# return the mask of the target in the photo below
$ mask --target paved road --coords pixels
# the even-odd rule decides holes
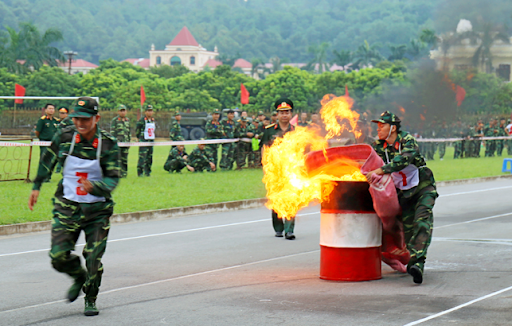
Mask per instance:
[[[468,185],[439,188],[441,195],[436,205],[434,239],[429,253],[424,282],[420,287],[414,284],[410,276],[397,273],[383,265],[383,279],[370,282],[332,282],[319,280],[319,207],[311,207],[301,212],[296,225],[297,240],[291,241],[273,237],[269,211],[265,208],[120,225],[114,225],[104,260],[105,272],[98,302],[101,314],[95,318],[82,316],[83,302],[82,297],[70,305],[62,300],[71,282],[69,278],[52,270],[48,256],[49,232],[0,238],[0,325],[195,325],[509,325],[512,319],[512,275],[510,265],[512,258],[512,205],[509,198],[512,188],[509,181],[495,181]]]

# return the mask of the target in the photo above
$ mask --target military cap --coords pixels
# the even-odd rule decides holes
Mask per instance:
[[[213,113],[214,114],[221,114],[220,110],[219,109],[215,109]]]
[[[274,106],[277,111],[292,110],[293,110],[293,103],[290,99],[286,98],[280,98],[275,102]]]
[[[98,104],[95,99],[88,97],[82,97],[80,98],[79,98],[76,105],[73,110],[73,113],[70,114],[70,117],[83,117],[87,118],[98,115]]]
[[[379,122],[394,125],[400,124],[402,122],[401,121],[398,116],[388,111],[386,111],[382,113],[379,119],[378,119],[371,120],[371,122],[377,123]]]
[[[153,109],[152,105],[147,105],[147,108],[146,106],[145,111],[152,110],[153,110]]]
[[[127,110],[126,106],[122,104],[119,104],[117,108],[119,112],[120,111],[123,110]]]
[[[266,117],[265,116],[264,120],[270,121],[270,118]]]
[[[277,115],[277,111],[273,111],[272,114],[272,116],[276,116]]]
[[[180,116],[181,115],[179,111],[176,111],[174,115],[175,116]]]
[[[264,115],[264,112],[263,111],[259,111],[258,114],[258,116]]]
[[[69,112],[68,108],[64,107],[61,107],[59,110],[59,112],[64,112],[69,113]]]

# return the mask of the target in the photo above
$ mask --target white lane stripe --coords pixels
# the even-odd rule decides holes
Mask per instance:
[[[267,221],[270,219],[261,219],[257,220],[242,222],[227,224],[198,228],[182,230],[166,232],[164,233],[151,234],[139,236],[123,238],[118,239],[108,240],[108,243],[138,239],[153,237],[161,236],[166,235],[183,233],[220,228],[234,226],[256,223]],[[3,254],[0,254],[0,257],[11,256],[32,253],[41,252],[51,250],[48,248],[46,249],[41,249],[19,252]],[[310,213],[299,214],[296,216],[304,216],[318,214],[321,212],[314,212]],[[84,246],[84,242],[80,244],[76,244],[76,247]]]
[[[319,250],[312,250],[314,251],[309,251],[293,254],[271,258],[252,262],[243,264],[239,264],[227,267],[210,270],[166,279],[151,282],[143,283],[125,287],[110,290],[98,293],[99,295],[103,295],[142,287],[149,286],[182,279],[210,274],[238,268],[269,262],[286,258],[296,257],[301,255],[319,252]],[[67,301],[65,300],[60,300],[56,301],[47,302],[42,304],[26,306],[3,311],[0,311],[0,314],[12,312],[45,306]]]
[[[440,198],[445,197],[460,195],[467,194],[482,192],[489,191],[507,189],[512,188],[512,186],[507,186],[503,187],[500,187],[484,189],[477,190],[464,192],[454,193],[440,195]]]
[[[502,217],[512,215],[512,211],[511,213],[508,213],[491,216],[467,221],[456,223],[434,227],[435,230],[443,228],[448,227],[459,225],[472,223],[487,220]]]
[[[512,245],[512,239],[481,239],[483,238],[477,239],[469,239],[455,238],[437,237],[433,237],[432,240],[435,241],[456,242],[472,243],[487,244],[511,245]]]
[[[452,308],[438,313],[422,319],[403,325],[405,326],[412,326],[417,325],[422,323],[439,317],[450,313],[478,302],[492,297],[508,291],[512,290],[512,286],[503,289],[475,299],[468,302]]]

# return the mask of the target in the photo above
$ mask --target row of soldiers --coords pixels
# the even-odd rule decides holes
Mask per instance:
[[[511,121],[504,118],[499,119],[491,118],[486,126],[482,120],[478,120],[476,124],[465,124],[460,120],[448,127],[445,121],[438,126],[434,121],[426,131],[418,138],[456,138],[461,139],[454,142],[454,159],[476,157],[480,157],[481,147],[485,145],[485,157],[501,156],[505,147],[507,147],[507,154],[512,156],[512,139],[502,140],[481,140],[482,137],[497,137],[510,136],[511,126]],[[439,150],[439,154],[440,160],[443,160],[445,154],[447,142],[419,142],[420,152],[425,153],[425,158],[432,161],[437,150]]]

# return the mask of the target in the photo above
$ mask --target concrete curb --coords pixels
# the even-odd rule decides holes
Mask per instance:
[[[111,218],[111,223],[123,223],[139,221],[146,221],[155,219],[172,218],[177,218],[185,216],[211,213],[232,211],[246,209],[261,207],[266,202],[266,198],[260,198],[258,199],[253,199],[216,203],[183,207],[146,211],[134,212],[130,213],[114,214]],[[42,221],[40,222],[32,222],[8,225],[0,225],[0,236],[5,236],[9,235],[45,231],[51,230],[51,221]]]
[[[111,218],[111,223],[122,223],[144,221],[156,219],[171,218],[177,218],[185,216],[238,210],[262,207],[266,201],[266,198],[252,199],[217,203],[165,209],[146,211],[118,214],[114,214]],[[51,221],[43,221],[39,222],[32,222],[8,225],[0,225],[0,236],[28,233],[34,232],[47,231],[51,229]],[[469,184],[498,180],[505,180],[512,179],[512,174],[498,176],[456,180],[436,182],[437,187]]]

